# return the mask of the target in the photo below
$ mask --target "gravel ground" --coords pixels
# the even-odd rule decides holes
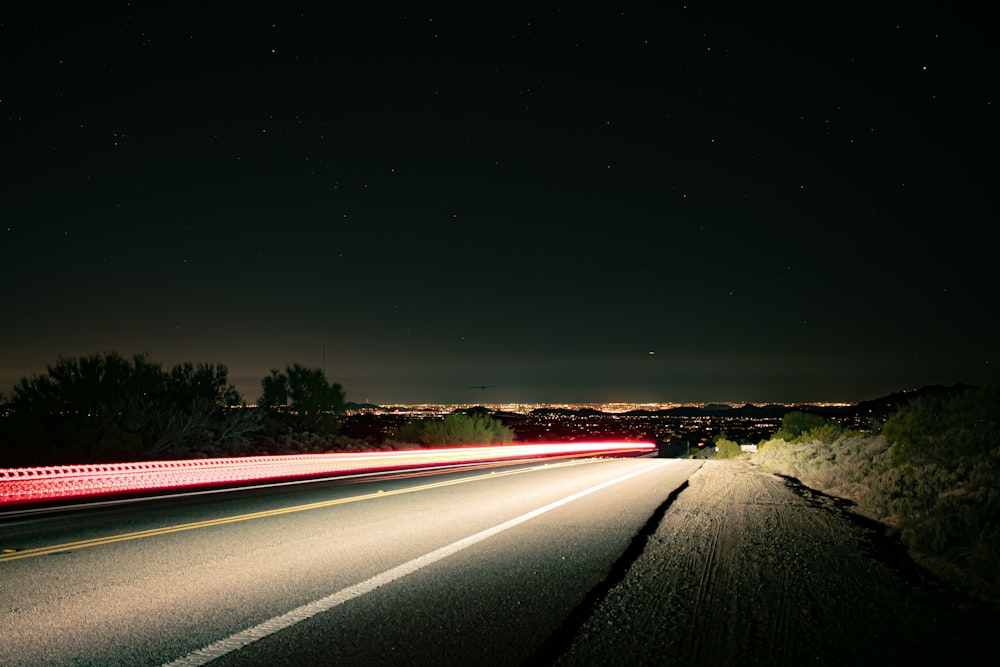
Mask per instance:
[[[1000,625],[1000,612],[994,607],[963,596],[911,560],[898,541],[888,538],[880,526],[851,512],[844,502],[819,494],[739,460],[709,461],[692,476],[688,486],[671,504],[624,579],[607,593],[558,661],[557,665],[828,665],[998,664],[992,634]]]

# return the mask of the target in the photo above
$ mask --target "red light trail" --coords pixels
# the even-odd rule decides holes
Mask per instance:
[[[386,472],[405,469],[439,467],[490,462],[575,456],[638,456],[651,453],[657,447],[652,442],[577,442],[573,443],[459,447],[376,452],[270,456],[76,465],[27,468],[0,469],[0,508],[61,500],[78,500],[115,495],[239,485],[250,483]]]

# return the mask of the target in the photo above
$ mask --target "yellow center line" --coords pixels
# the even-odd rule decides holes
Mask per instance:
[[[588,459],[543,465],[525,469],[497,472],[465,478],[449,480],[391,491],[378,491],[361,495],[258,512],[133,532],[18,551],[0,553],[0,562],[4,562],[103,545],[240,522],[330,507],[345,504],[434,489],[504,476],[536,471],[541,469],[577,465],[595,461]]]

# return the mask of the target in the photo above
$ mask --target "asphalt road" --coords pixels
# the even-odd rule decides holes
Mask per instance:
[[[641,458],[508,466],[440,474],[220,494],[0,519],[0,665],[242,665],[383,664],[406,665],[550,663],[586,616],[589,602],[619,577],[639,540],[657,524],[663,508],[701,464],[697,461]]]

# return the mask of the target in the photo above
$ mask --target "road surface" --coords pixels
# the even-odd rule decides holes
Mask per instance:
[[[645,458],[485,470],[251,495],[224,496],[40,517],[0,522],[0,548],[18,550],[0,557],[0,665],[385,665],[790,665],[995,665],[994,629],[1000,625],[997,609],[950,589],[911,561],[896,541],[837,502],[741,461],[700,461]]]
[[[244,492],[6,519],[0,523],[0,629],[1,665],[129,665],[486,664],[522,664],[541,654],[593,591],[609,580],[636,538],[700,464],[693,461],[640,458],[592,460],[481,469],[467,472],[376,480],[361,484],[288,487],[266,494]]]

